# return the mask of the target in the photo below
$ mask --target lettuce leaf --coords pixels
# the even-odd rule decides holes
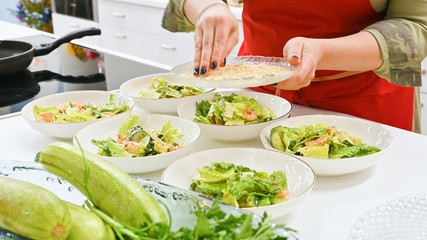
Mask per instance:
[[[92,144],[93,144],[98,147],[98,153],[96,154],[103,156],[112,156],[112,155],[109,148],[107,144],[109,142],[116,142],[115,140],[111,138],[106,138],[108,139],[101,140],[97,140],[93,139],[91,140]]]
[[[176,85],[171,83],[165,79],[157,77],[152,79],[150,85],[143,89],[139,90],[139,96],[143,98],[154,99],[175,98],[179,98],[187,96],[191,96],[200,94],[204,92],[204,90],[199,88],[188,86],[180,85]]]
[[[271,174],[264,172],[256,171],[242,165],[235,165],[231,163],[223,162],[214,162],[209,166],[205,166],[201,169],[197,169],[201,176],[193,178],[191,186],[191,190],[213,197],[219,197],[220,200],[231,205],[241,207],[255,207],[259,206],[270,205],[275,202],[286,201],[286,198],[280,199],[276,199],[279,192],[287,188],[287,181],[285,172],[281,171],[275,171]]]
[[[168,143],[172,144],[177,143],[181,140],[184,135],[183,134],[179,134],[178,129],[173,127],[170,121],[170,119],[168,122],[163,125],[161,132],[162,135],[161,140]]]
[[[195,121],[209,124],[232,125],[240,125],[251,124],[269,121],[274,118],[274,113],[268,108],[264,108],[258,104],[256,100],[242,94],[240,95],[233,93],[227,96],[220,93],[215,93],[213,97],[207,100],[203,100],[196,103],[196,114]],[[243,113],[246,109],[250,109],[256,113],[258,117],[255,121],[245,121]]]
[[[100,112],[111,112],[115,114],[119,114],[120,113],[128,110],[129,108],[129,106],[127,105],[119,106],[115,100],[114,98],[114,94],[110,94],[109,99],[109,101],[104,104],[100,106]]]
[[[330,145],[326,144],[322,146],[312,146],[302,147],[297,150],[305,157],[317,158],[324,159],[328,159],[329,147],[329,146]]]
[[[81,112],[78,110],[74,108],[68,108],[64,111],[66,112],[65,116],[67,116],[63,119],[61,119],[65,122],[81,122],[95,120],[96,118],[91,115],[91,111],[86,111]]]
[[[196,116],[200,116],[207,117],[210,110],[211,103],[208,101],[203,100],[200,102],[196,102]]]
[[[204,183],[209,182],[217,182],[226,180],[231,177],[234,173],[235,169],[233,168],[228,169],[223,171],[219,171],[215,169],[209,167],[205,167],[201,169],[197,169],[198,173],[199,171],[200,177],[196,179],[200,180],[199,181]]]
[[[138,121],[138,117],[135,115],[130,115],[127,119],[122,125],[119,130],[119,134],[123,135],[124,136],[129,136],[128,130],[129,131],[136,125]]]
[[[301,155],[307,157],[320,158],[324,159],[333,158],[344,158],[368,155],[380,151],[378,148],[362,144],[362,140],[358,137],[350,136],[346,131],[340,131],[333,126],[328,126],[317,122],[315,125],[302,125],[294,128],[283,126],[278,126],[272,129],[270,133],[270,138],[277,130],[280,134],[274,134],[274,148],[292,154]],[[326,137],[327,137],[327,141],[321,141]],[[281,137],[281,143],[278,139],[278,136]]]
[[[329,158],[334,159],[340,158],[344,158],[359,157],[375,153],[380,151],[380,149],[373,146],[369,146],[365,144],[359,144],[359,145],[343,148],[337,149],[332,152],[331,153],[329,157]]]

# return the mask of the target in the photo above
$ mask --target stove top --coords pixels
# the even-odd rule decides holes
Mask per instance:
[[[78,60],[75,55],[69,54],[67,50],[67,46],[64,45],[45,56],[34,57],[32,64],[26,70],[5,76],[0,76],[0,115],[16,112],[20,111],[25,104],[37,98],[66,91],[87,90],[106,90],[105,76],[94,62],[89,63],[84,61]],[[27,37],[12,40],[27,42],[35,46],[52,42],[53,38],[43,35]],[[86,67],[90,65],[90,70]]]

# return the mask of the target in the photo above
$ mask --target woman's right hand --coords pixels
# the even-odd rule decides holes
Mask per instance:
[[[238,23],[235,17],[226,4],[216,4],[207,8],[206,10],[199,14],[197,19],[194,39],[195,43],[194,68],[194,75],[202,74],[201,75],[207,74],[210,70],[226,64],[226,60],[225,60],[236,44],[239,39]]]

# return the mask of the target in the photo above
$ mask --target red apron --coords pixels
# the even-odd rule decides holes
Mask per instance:
[[[270,2],[256,0],[245,0],[243,12],[243,28],[245,38],[239,51],[239,55],[283,56],[283,47],[288,40],[297,36],[316,38],[330,38],[339,37],[356,33],[365,27],[375,22],[382,20],[383,16],[375,12],[371,5],[369,0],[326,0],[322,1],[314,0],[297,1],[293,0],[266,0]],[[305,105],[344,113],[412,131],[414,88],[400,86],[389,82],[379,77],[374,72],[370,71],[341,79],[318,82],[312,82],[309,86],[296,91],[281,90],[281,96],[289,101]],[[258,91],[274,94],[276,90],[275,86],[269,85],[253,88]],[[334,71],[316,71],[316,77],[333,75],[340,72]]]

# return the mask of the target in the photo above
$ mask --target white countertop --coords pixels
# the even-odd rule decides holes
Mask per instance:
[[[299,231],[301,239],[315,240],[332,239],[342,240],[347,238],[350,229],[357,219],[369,210],[379,205],[396,199],[400,197],[416,193],[427,192],[427,136],[414,133],[388,126],[383,126],[393,135],[394,141],[391,149],[376,165],[357,173],[336,177],[318,177],[313,190],[309,196],[303,201],[299,207],[276,222],[284,224]],[[0,165],[2,160],[33,161],[37,152],[41,151],[44,146],[58,140],[40,133],[31,128],[25,121],[20,113],[0,116],[0,133],[2,138],[0,146]],[[213,148],[232,147],[249,147],[264,148],[259,140],[241,143],[224,143],[214,141],[202,135],[197,147],[197,151]],[[41,32],[30,29],[17,28],[16,25],[0,21],[0,39],[8,39],[34,35]],[[332,112],[295,105],[290,116],[313,114],[328,114]],[[139,176],[159,180],[161,171]]]
[[[335,177],[318,177],[312,192],[294,211],[274,222],[283,223],[299,232],[301,239],[318,240],[335,239],[339,240],[346,239],[353,224],[367,211],[379,205],[403,196],[419,193],[427,192],[427,176],[426,171],[427,167],[427,136],[414,133],[387,126],[383,126],[393,135],[394,141],[390,151],[375,165],[363,171],[347,175]],[[2,139],[0,146],[0,165],[2,160],[33,161],[36,154],[46,145],[59,140],[42,134],[31,128],[18,112],[0,117],[0,131]],[[202,135],[197,145],[197,151],[214,148],[233,147],[248,147],[263,148],[259,139],[242,143],[223,143],[212,140]],[[330,114],[331,112],[294,105],[291,116],[311,114]],[[137,175],[159,181],[162,170],[153,173]]]
[[[50,36],[54,36],[54,35],[34,29],[26,27],[0,20],[0,40],[3,40],[12,39],[30,36],[38,35],[42,34],[43,35]]]

